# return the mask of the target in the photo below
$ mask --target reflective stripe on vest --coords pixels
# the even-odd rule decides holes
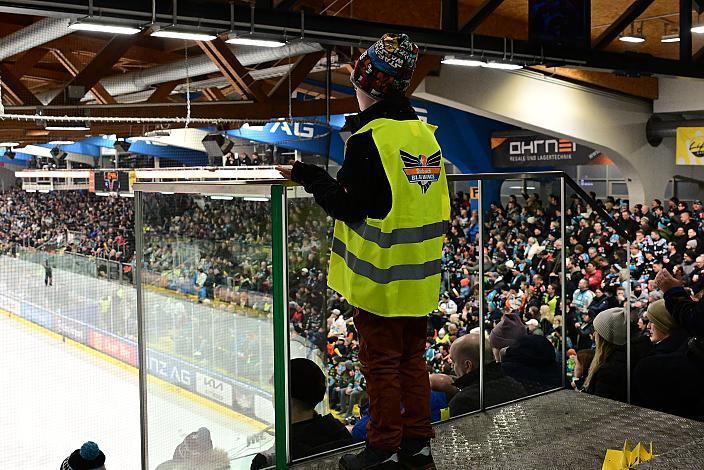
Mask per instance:
[[[348,224],[348,226],[364,239],[374,243],[383,248],[389,248],[394,245],[400,244],[417,243],[443,236],[449,228],[449,221],[443,221],[429,224],[416,228],[398,228],[388,233],[383,232],[378,227],[372,226],[363,221],[355,224]]]
[[[441,268],[441,260],[439,259],[426,262],[422,264],[409,264],[395,265],[387,269],[378,268],[369,262],[361,260],[348,250],[343,242],[335,237],[332,244],[332,252],[343,258],[346,264],[354,273],[367,278],[379,284],[387,284],[394,281],[424,279],[429,276],[439,273]]]
[[[449,226],[450,204],[447,183],[440,148],[434,136],[435,127],[419,121],[398,121],[386,119],[378,119],[365,125],[358,133],[371,131],[392,193],[392,208],[384,219],[370,218],[352,225],[336,220],[330,262],[328,285],[347,299],[351,305],[381,316],[425,316],[437,307],[440,285],[442,242]]]

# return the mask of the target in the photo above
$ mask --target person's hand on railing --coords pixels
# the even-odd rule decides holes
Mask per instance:
[[[295,166],[295,162],[294,160],[290,160],[288,165],[277,165],[276,164],[275,169],[280,172],[282,176],[288,180],[291,180],[291,175],[294,164]]]

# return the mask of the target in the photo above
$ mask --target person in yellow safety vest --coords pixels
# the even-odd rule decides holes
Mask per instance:
[[[283,175],[303,185],[327,214],[336,219],[327,286],[343,295],[354,308],[354,324],[360,336],[360,359],[369,397],[370,420],[367,445],[361,453],[342,456],[339,466],[343,470],[410,468],[435,469],[429,445],[432,436],[429,383],[424,356],[428,314],[437,308],[440,283],[442,245],[450,215],[450,201],[441,149],[434,135],[436,127],[420,121],[405,95],[416,65],[418,48],[406,34],[386,34],[359,57],[351,77],[362,113],[347,118],[346,129],[353,132],[346,143],[344,163],[335,180],[322,168],[296,161],[291,169],[277,167]]]

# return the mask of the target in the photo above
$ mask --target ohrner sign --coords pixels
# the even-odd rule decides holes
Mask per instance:
[[[540,134],[525,132],[496,133],[491,137],[492,157],[492,162],[495,167],[513,167],[517,165],[530,166],[545,166],[580,165],[587,164],[600,155],[598,151],[564,138],[556,138]]]

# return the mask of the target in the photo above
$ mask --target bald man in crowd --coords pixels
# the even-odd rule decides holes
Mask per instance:
[[[454,382],[454,386],[459,390],[449,403],[450,412],[451,416],[457,416],[480,409],[479,393],[480,335],[477,331],[457,339],[451,346],[450,353],[457,378]],[[485,406],[490,406],[509,401],[525,396],[525,389],[518,381],[504,375],[500,365],[494,361],[488,337],[486,338],[484,355],[485,365],[484,371],[485,381]]]

